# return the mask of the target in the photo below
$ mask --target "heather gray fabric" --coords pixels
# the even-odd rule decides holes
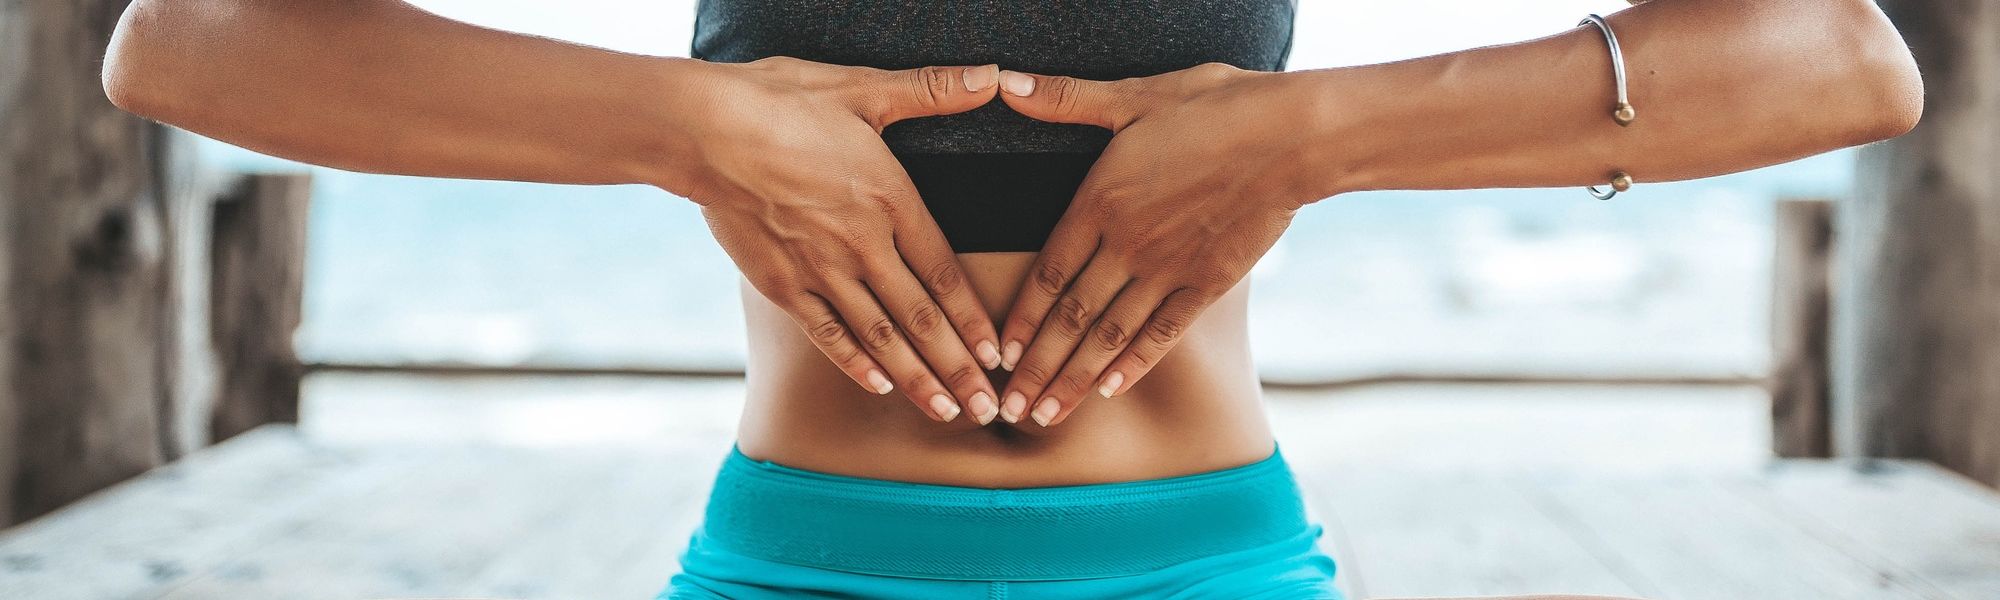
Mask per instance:
[[[1101,1],[905,0],[701,0],[698,10],[692,56],[714,62],[745,62],[771,56],[787,56],[827,63],[897,69],[934,65],[998,64],[1005,68],[1094,79],[1111,79],[1158,74],[1209,62],[1225,62],[1248,70],[1281,71],[1289,51],[1295,7],[1293,0],[1105,0]],[[884,135],[891,149],[901,154],[1020,153],[1097,153],[1108,143],[1109,133],[1097,127],[1036,123],[996,102],[961,115],[911,120],[890,127]]]

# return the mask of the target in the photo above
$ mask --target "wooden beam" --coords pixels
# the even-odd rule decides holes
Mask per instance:
[[[1862,149],[1855,198],[1840,204],[1838,246],[1842,269],[1835,283],[1835,448],[1843,455],[1927,458],[1991,485],[2000,483],[2000,180],[1993,165],[2000,164],[2000,43],[2000,5],[1987,0],[1884,0],[1880,3],[1910,43],[1926,84],[1925,113],[1921,123],[1908,135]]]
[[[293,334],[301,323],[306,226],[311,179],[306,175],[263,174],[243,177],[213,204],[210,304],[211,341],[222,378],[211,417],[213,438],[224,439],[267,423],[294,423],[298,421],[300,386],[304,370],[293,348]]]
[[[1823,199],[1786,199],[1777,203],[1773,277],[1772,308],[1772,364],[1767,385],[1771,398],[1774,452],[1782,458],[1830,457],[1831,443],[1828,389],[1829,271],[1832,242],[1832,203]]]
[[[166,284],[163,246],[168,243],[160,181],[158,144],[163,128],[119,111],[103,95],[98,68],[111,31],[126,2],[114,0],[0,2],[0,75],[0,194],[0,210],[8,213],[0,241],[8,262],[5,338],[0,341],[9,380],[0,383],[0,404],[6,404],[11,428],[0,436],[0,459],[11,471],[0,485],[9,501],[0,523],[39,514],[164,462],[160,409],[169,399],[164,385],[162,289]]]

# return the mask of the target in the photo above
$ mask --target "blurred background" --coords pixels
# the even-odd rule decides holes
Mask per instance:
[[[1902,140],[1713,179],[1639,186],[1609,203],[1576,189],[1372,192],[1332,198],[1303,212],[1253,274],[1252,341],[1285,448],[1319,474],[1342,563],[1364,564],[1342,575],[1357,593],[1511,593],[1561,590],[1677,597],[2000,597],[2000,507],[1984,486],[2000,483],[2000,54],[1979,41],[2000,32],[2000,13],[1990,2],[1901,2],[1890,6],[1929,74],[1938,64],[1978,75],[1931,81],[1926,125]],[[148,471],[140,478],[0,537],[0,591],[35,590],[34,597],[304,597],[273,581],[310,564],[317,597],[335,593],[598,597],[663,582],[689,521],[667,518],[622,569],[575,568],[602,584],[534,574],[545,556],[497,551],[446,561],[463,544],[458,537],[412,548],[389,539],[426,535],[384,525],[451,529],[421,511],[479,498],[481,504],[510,488],[384,487],[391,498],[449,489],[465,496],[393,504],[326,481],[349,481],[357,465],[422,465],[407,481],[463,479],[499,463],[590,474],[575,490],[654,486],[685,514],[734,431],[745,361],[736,273],[691,203],[646,186],[581,187],[367,175],[295,164],[181,132],[122,122],[59,126],[47,106],[85,105],[115,119],[81,77],[92,77],[117,1],[0,7],[0,154],[16,157],[11,180],[0,180],[0,473],[16,523]],[[1384,62],[1566,31],[1584,13],[1613,13],[1622,0],[1301,2],[1290,69]],[[450,18],[637,53],[686,56],[694,2],[684,0],[412,0]],[[326,551],[282,534],[211,534],[237,508],[302,490],[349,527],[382,531]],[[1782,458],[1916,458],[1919,464],[1865,462],[1887,499],[1769,509],[1815,495],[1843,493],[1850,461],[1796,467],[1804,479],[1772,474]],[[131,586],[43,596],[54,565],[138,562]],[[137,541],[78,543],[110,523],[155,523],[154,541],[175,540],[219,549],[164,558]],[[1941,519],[1922,541],[1922,559],[1857,550],[1894,534],[1877,523],[1894,519]],[[35,149],[52,136],[91,136],[75,165]],[[528,537],[561,546],[618,528],[610,521]],[[1856,573],[1787,588],[1772,580],[1855,567]],[[671,482],[629,480],[632,464],[683,473]],[[640,511],[646,504],[578,492],[573,501]],[[1367,562],[1367,555],[1426,556],[1427,569]],[[1639,496],[1687,499],[1699,513],[1635,501]],[[1716,548],[1727,569],[1677,555]],[[1676,568],[1700,571],[1710,587],[1676,583]],[[1595,515],[1571,497],[1633,508]],[[121,168],[110,146],[149,162]],[[99,200],[53,204],[47,197],[71,192]],[[339,529],[301,517],[271,523]]]

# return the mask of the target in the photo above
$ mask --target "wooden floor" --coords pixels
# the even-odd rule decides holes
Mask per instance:
[[[379,597],[649,598],[674,570],[676,555],[696,521],[710,472],[728,446],[708,442],[613,450],[325,445],[287,428],[269,426],[0,536],[0,599],[345,599]],[[1326,545],[1342,564],[1342,583],[1355,597],[1494,594],[1560,591],[1694,599],[2000,599],[2000,496],[1924,464],[1883,462],[1863,470],[1827,463],[1787,462],[1748,472],[1648,475],[1493,473],[1361,468],[1292,453],[1319,518],[1327,523]]]

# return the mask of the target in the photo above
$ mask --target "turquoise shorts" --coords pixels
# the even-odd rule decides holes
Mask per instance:
[[[987,489],[889,482],[813,472],[751,459],[733,450],[720,470],[704,519],[662,599],[755,599],[811,597],[942,599],[1224,598],[1235,599],[1336,599],[1334,562],[1316,547],[1321,529],[1306,518],[1295,479],[1280,455],[1228,470],[1172,478],[1109,484],[1023,489]]]

